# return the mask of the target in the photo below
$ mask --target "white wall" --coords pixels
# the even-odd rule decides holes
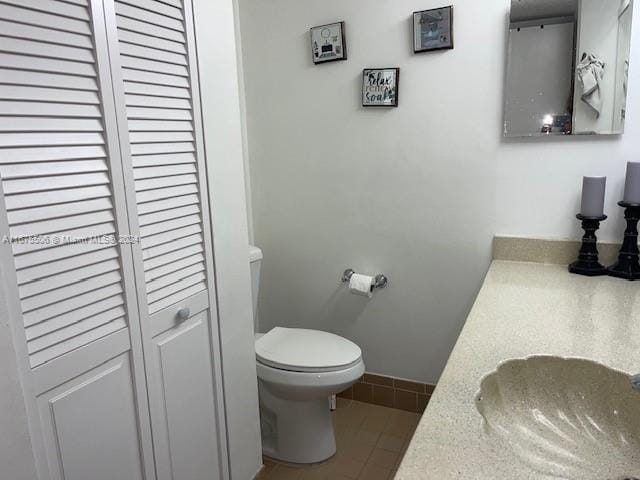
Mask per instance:
[[[195,11],[209,185],[210,191],[219,321],[222,346],[222,364],[227,421],[231,478],[235,480],[252,479],[262,465],[260,437],[252,309],[247,245],[248,241],[243,156],[233,0],[194,0]]]
[[[484,21],[486,7],[475,1],[456,9],[456,50],[413,56],[410,12],[438,4],[421,1],[355,1],[240,0],[240,6],[245,78],[255,240],[265,253],[259,310],[263,330],[278,325],[326,329],[352,338],[363,348],[368,371],[432,381],[438,378],[486,270],[494,227],[495,164],[489,148],[499,138],[503,107],[483,92],[493,90],[495,77],[481,74],[501,62],[504,48],[482,48],[483,54],[466,54],[488,40],[495,45],[505,39],[505,32]],[[362,109],[360,92],[363,67],[400,66],[399,109]],[[316,66],[311,63],[308,27],[345,19],[349,60]],[[338,280],[347,266],[369,274],[384,273],[390,277],[390,286],[371,301],[348,294]],[[470,117],[471,107],[483,114]]]
[[[455,0],[455,50],[416,55],[412,54],[411,11],[442,6],[434,0],[328,0],[321,2],[294,0],[240,0],[255,243],[265,252],[259,312],[264,330],[276,325],[324,329],[348,336],[363,347],[368,371],[427,381],[437,380],[489,264],[491,239],[494,233],[561,238],[579,236],[579,225],[575,219],[582,174],[598,173],[611,176],[607,210],[614,218],[607,222],[601,236],[610,241],[620,239],[620,213],[614,202],[620,197],[624,161],[638,157],[640,121],[638,90],[639,49],[632,61],[628,132],[622,139],[573,138],[505,141],[501,135],[509,0],[486,2]],[[367,110],[360,107],[361,69],[379,66],[401,67],[399,109]],[[346,21],[349,60],[315,67],[310,60],[308,30],[311,26],[341,20]],[[347,294],[337,280],[347,266],[366,273],[387,273],[391,285],[370,301]]]

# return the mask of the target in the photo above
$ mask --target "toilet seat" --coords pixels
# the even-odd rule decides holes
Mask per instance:
[[[362,360],[362,353],[360,348],[352,342],[340,336],[317,330],[295,329],[276,327],[255,341],[256,358],[258,362],[269,367],[281,370],[305,373],[332,372],[346,370],[359,364]]]

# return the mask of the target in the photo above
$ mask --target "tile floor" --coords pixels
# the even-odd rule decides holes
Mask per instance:
[[[323,463],[306,466],[288,464],[277,462],[268,458],[264,459],[264,467],[257,479],[264,480],[388,480],[393,478],[420,418],[419,414],[356,401],[338,398],[338,408],[333,414],[337,447],[336,455]]]

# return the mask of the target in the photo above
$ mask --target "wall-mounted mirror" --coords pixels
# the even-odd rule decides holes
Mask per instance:
[[[512,0],[509,26],[504,131],[505,137],[601,134],[622,134],[624,130],[633,4],[634,0]]]

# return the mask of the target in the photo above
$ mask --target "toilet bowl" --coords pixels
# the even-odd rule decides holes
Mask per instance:
[[[354,383],[363,375],[365,369],[361,349],[354,343],[342,337],[324,331],[276,327],[265,334],[255,334],[256,363],[258,380],[263,453],[269,457],[287,462],[305,464],[320,462],[336,454],[336,446],[329,404],[329,397],[346,389]],[[254,316],[254,332],[258,332],[256,311],[262,253],[257,247],[250,247],[249,252],[251,269]]]
[[[267,456],[283,461],[306,464],[320,462],[334,455],[336,447],[328,397],[346,389],[364,374],[364,366],[360,348],[352,342],[336,335],[322,331],[276,327],[256,340],[256,352],[263,447],[263,453]]]

